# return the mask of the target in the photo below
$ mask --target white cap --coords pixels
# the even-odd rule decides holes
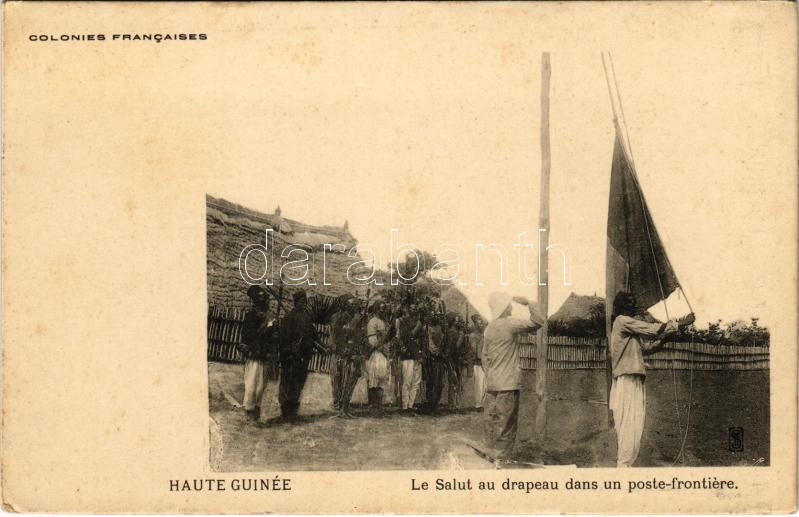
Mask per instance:
[[[512,304],[512,297],[506,293],[496,292],[489,293],[488,302],[491,311],[492,319],[496,319]]]

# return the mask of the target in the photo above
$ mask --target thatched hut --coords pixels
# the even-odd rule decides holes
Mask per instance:
[[[605,303],[604,298],[594,295],[578,295],[572,292],[557,311],[549,319],[549,334],[554,335],[580,337],[603,337],[605,332]]]
[[[280,256],[286,247],[293,246],[305,250],[310,258],[309,266],[313,272],[312,280],[316,285],[285,286],[285,299],[290,300],[292,291],[301,287],[313,295],[338,296],[346,293],[353,294],[353,285],[347,281],[346,274],[347,268],[359,259],[346,255],[358,243],[349,232],[346,223],[342,226],[314,226],[283,217],[279,207],[271,214],[264,214],[219,198],[206,195],[208,305],[230,308],[245,308],[250,304],[245,292],[249,286],[242,276],[240,270],[240,255],[247,246],[266,244],[266,230],[270,228],[273,239],[270,243],[270,267],[269,276],[274,282],[278,277],[280,268],[290,260],[297,260],[303,253],[287,258]],[[265,264],[261,253],[253,253],[248,257],[247,266],[251,276],[257,277],[265,272]],[[323,253],[325,244],[341,244]]]
[[[291,292],[302,287],[314,298],[336,297],[345,294],[354,294],[363,298],[369,293],[373,300],[380,296],[390,285],[390,276],[386,270],[377,270],[373,280],[383,285],[355,286],[347,278],[347,269],[361,258],[348,255],[358,241],[350,233],[346,222],[341,226],[314,226],[283,217],[279,207],[271,214],[262,213],[222,199],[206,195],[207,244],[207,288],[209,309],[208,320],[208,356],[210,361],[237,362],[241,359],[234,346],[241,339],[241,321],[250,303],[246,293],[249,286],[240,272],[240,259],[243,250],[249,246],[266,244],[266,229],[271,230],[268,277],[276,284],[282,267],[290,261],[296,261],[302,253],[286,258],[281,255],[286,247],[293,246],[303,249],[307,254],[313,285],[291,286],[284,283],[283,297],[285,308],[290,308]],[[309,365],[310,375],[303,393],[303,412],[323,411],[331,406],[330,380],[327,375],[330,360],[323,354],[316,354]],[[455,286],[442,286],[439,293],[449,309],[465,314],[467,305],[471,314],[477,312]],[[247,262],[248,274],[257,278],[266,271],[262,254],[253,252]],[[365,388],[361,381],[352,400],[357,403],[365,401]],[[320,326],[320,336],[325,340],[326,331]],[[325,244],[338,245],[326,251]],[[387,402],[393,398],[393,394],[387,393]],[[268,398],[272,400],[276,397],[272,392]],[[276,388],[271,383],[269,390]]]

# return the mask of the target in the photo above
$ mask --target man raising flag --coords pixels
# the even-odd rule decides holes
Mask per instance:
[[[640,444],[644,426],[646,403],[645,379],[646,373],[643,356],[653,353],[662,347],[665,336],[693,323],[693,313],[678,323],[671,319],[667,324],[651,323],[635,318],[643,312],[636,304],[634,297],[629,292],[619,292],[614,299],[610,352],[613,379],[609,399],[609,409],[613,412],[614,425],[617,437],[617,467],[630,467],[635,461],[640,450]],[[654,340],[644,338],[659,338]]]
[[[679,326],[689,326],[694,320],[693,312],[678,323],[672,320],[665,324],[651,324],[635,318],[660,301],[665,304],[666,298],[680,286],[650,214],[633,165],[617,126],[611,174],[607,230],[606,269],[606,322],[609,347],[608,362],[608,408],[612,412],[618,447],[617,467],[630,467],[638,456],[645,417],[646,397],[644,382],[646,373],[642,356],[653,352],[662,345],[665,335],[677,331]],[[659,338],[655,343],[646,343],[642,338]]]

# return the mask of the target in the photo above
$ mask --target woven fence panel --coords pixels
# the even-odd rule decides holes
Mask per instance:
[[[663,369],[696,370],[769,370],[769,348],[762,346],[735,346],[680,342],[667,344],[664,348],[645,358],[647,368],[655,370]],[[606,369],[606,340],[602,338],[585,338],[561,336],[550,336],[548,340],[548,368],[553,369]],[[526,369],[536,369],[536,334],[528,333],[518,337],[521,347],[521,368]]]
[[[244,359],[236,348],[237,344],[241,342],[244,318],[248,310],[240,308],[230,308],[215,306],[209,306],[208,315],[208,330],[207,357],[209,361],[243,363]],[[330,368],[330,359],[328,355],[323,353],[315,353],[311,360],[308,369],[313,372],[328,373]],[[329,340],[329,325],[316,325],[317,333],[322,346],[327,347]]]
[[[645,358],[647,368],[655,370],[665,369],[692,370],[768,370],[770,365],[769,347],[760,346],[731,346],[700,343],[668,343],[665,348]],[[548,367],[555,370],[582,369],[606,369],[606,340],[602,338],[588,338],[561,336],[549,336]],[[240,362],[244,360],[235,345],[240,342],[246,309],[209,306],[208,315],[208,361]],[[520,346],[520,365],[523,369],[532,370],[536,369],[536,334],[528,333],[519,336]],[[326,373],[330,371],[331,360],[329,355],[320,351],[311,358],[308,369],[313,372]],[[328,348],[329,338],[329,325],[316,325],[321,346]]]
[[[236,348],[236,343],[240,344],[244,317],[246,313],[246,309],[214,306],[209,306],[208,315],[208,360],[227,362],[243,362],[243,358]]]
[[[331,359],[330,354],[320,353],[315,353],[309,363],[308,370],[312,372],[323,373],[330,373]],[[317,335],[322,346],[329,349],[329,325],[315,325],[317,330]]]

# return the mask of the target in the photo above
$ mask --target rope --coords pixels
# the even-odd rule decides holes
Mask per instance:
[[[686,421],[685,430],[682,437],[680,448],[672,464],[673,467],[682,455],[683,464],[685,464],[684,449],[687,439],[690,422],[691,409],[692,403],[693,376],[694,354],[693,350],[694,340],[694,333],[691,331],[691,345],[690,349],[691,351],[690,372],[689,393],[686,414]],[[676,398],[675,403],[676,405]]]
[[[672,358],[671,363],[671,370],[673,385],[674,401],[675,409],[677,416],[678,430],[678,434],[682,436],[682,425],[680,412],[678,403],[677,384],[676,375],[675,360],[676,359]]]

